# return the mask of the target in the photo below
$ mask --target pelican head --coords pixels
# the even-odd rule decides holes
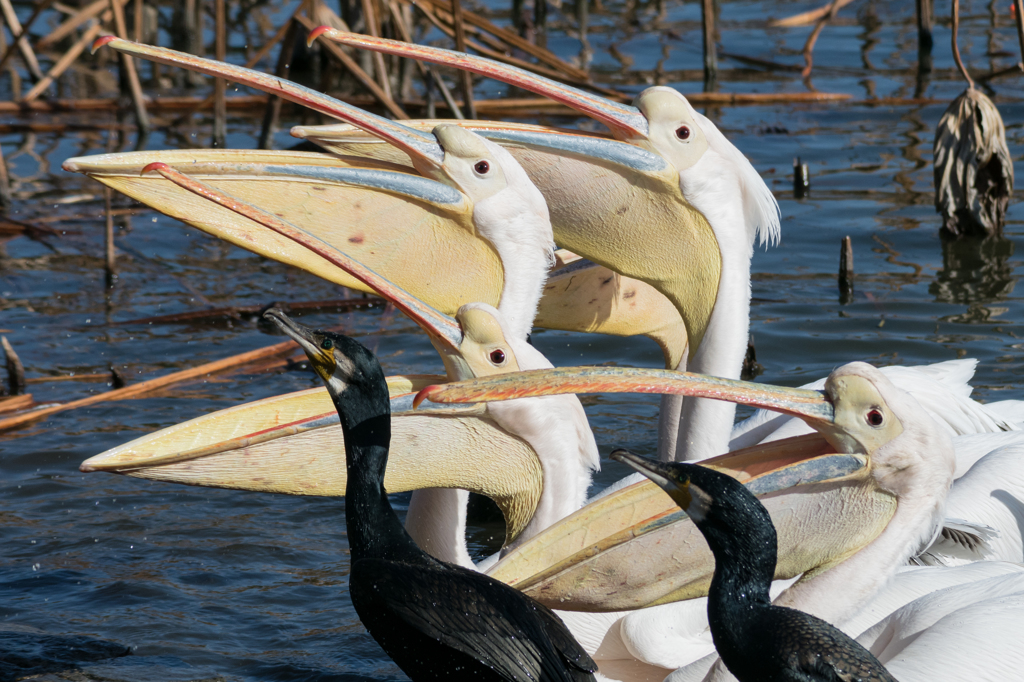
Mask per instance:
[[[642,91],[634,101],[634,105],[648,121],[648,130],[644,146],[666,159],[680,172],[697,163],[709,147],[708,139],[698,121],[696,112],[683,95],[672,88],[663,86],[655,86]]]

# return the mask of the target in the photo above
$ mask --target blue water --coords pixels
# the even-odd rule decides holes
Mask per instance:
[[[316,385],[308,372],[273,369],[217,376],[147,397],[66,412],[0,437],[0,655],[6,651],[55,663],[47,681],[72,668],[94,680],[380,680],[404,678],[359,625],[347,596],[348,560],[342,499],[289,497],[186,487],[77,471],[81,460],[158,428],[231,405]],[[851,93],[847,103],[702,108],[753,162],[775,192],[782,209],[783,242],[754,256],[752,328],[764,381],[797,386],[855,358],[879,364],[917,364],[963,357],[979,358],[975,395],[982,400],[1020,398],[1024,306],[1016,292],[1024,213],[1011,204],[1004,236],[981,243],[943,244],[933,206],[931,152],[935,125],[949,100],[964,88],[954,71],[946,22],[935,28],[934,72],[919,84],[912,4],[861,1],[844,8],[818,41],[810,84],[819,91]],[[46,222],[56,233],[33,240],[22,236],[0,240],[0,328],[20,355],[29,377],[106,372],[112,362],[135,382],[281,341],[251,321],[165,325],[114,325],[132,319],[215,307],[344,297],[342,289],[222,243],[151,211],[117,222],[119,280],[108,290],[103,269],[103,192],[96,182],[58,170],[65,157],[107,151],[107,131],[30,132],[27,122],[114,123],[110,113],[65,116],[5,117],[0,142],[15,179],[14,219]],[[633,6],[631,19],[623,3],[607,1],[604,13],[592,11],[589,39],[596,77],[634,92],[655,81],[695,93],[702,87],[691,79],[701,66],[697,3]],[[809,28],[766,29],[765,20],[813,8],[816,2],[722,2],[722,51],[799,65]],[[342,326],[376,351],[388,373],[441,371],[436,355],[414,325],[395,312],[377,309],[344,314],[305,315],[305,324]],[[656,399],[640,396],[604,396],[584,399],[603,454],[618,445],[649,453],[655,446]],[[536,331],[533,342],[557,365],[603,362],[658,366],[662,357],[652,341]],[[971,70],[980,72],[1012,64],[1019,54],[1012,22],[1001,2],[993,25],[987,2],[964,2],[961,46]],[[723,57],[720,88],[732,92],[802,92],[807,87],[795,71],[766,71]],[[1014,160],[1021,158],[1022,80],[1014,75],[992,82]],[[192,125],[153,134],[150,149],[207,144],[211,121],[198,116]],[[857,278],[853,302],[841,305],[836,285],[839,240],[849,234],[853,240]],[[70,400],[108,389],[104,383],[34,383],[30,389],[39,403]],[[568,59],[581,50],[573,22],[553,9],[550,47]],[[255,147],[258,118],[230,118],[229,145]],[[792,161],[797,155],[809,164],[813,189],[808,199],[792,199]],[[472,549],[480,556],[493,550],[493,527],[472,528]],[[91,661],[115,652],[89,639],[131,647],[129,656]],[[616,479],[623,470],[606,461],[598,483]],[[480,82],[477,96],[500,96],[504,87]],[[908,98],[925,97],[917,103],[871,104],[873,98]],[[241,37],[234,36],[232,59],[241,62]],[[550,117],[541,122],[572,126],[579,120]],[[275,138],[279,147],[293,143],[284,131]],[[949,2],[938,3],[937,15],[948,17]],[[20,676],[0,666],[0,678]],[[48,669],[29,660],[28,672]]]

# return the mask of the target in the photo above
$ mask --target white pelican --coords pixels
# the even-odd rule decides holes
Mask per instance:
[[[175,183],[297,242],[394,302],[429,332],[453,379],[522,368],[548,368],[552,365],[526,341],[550,260],[550,229],[545,202],[516,163],[503,149],[469,131],[454,126],[440,126],[435,130],[437,154],[422,154],[421,165],[434,164],[434,174],[446,178],[459,189],[465,202],[471,202],[474,227],[500,250],[503,263],[514,262],[518,271],[508,267],[499,310],[485,304],[469,304],[460,310],[461,333],[453,322],[325,243],[252,206],[226,196],[164,164],[155,163],[148,167]],[[582,506],[590,483],[591,471],[599,467],[596,445],[579,400],[575,396],[510,403],[490,412],[490,417],[507,431],[527,441],[538,455],[546,485],[533,515],[519,542]],[[473,566],[465,547],[465,492],[449,488],[414,492],[407,520],[410,534],[435,556],[462,565]],[[382,172],[377,179],[378,186],[399,193],[402,181],[389,180]],[[567,423],[572,430],[568,438],[561,435]],[[429,159],[440,155],[441,164]]]
[[[681,94],[669,87],[648,87],[628,106],[488,59],[440,49],[387,40],[320,27],[310,34],[311,40],[321,36],[344,44],[443,64],[485,75],[554,99],[607,125],[617,138],[655,155],[675,171],[679,199],[699,211],[711,227],[721,260],[716,286],[705,293],[714,305],[705,325],[687,325],[690,336],[689,358],[676,368],[728,378],[738,378],[746,349],[749,325],[750,265],[754,243],[776,243],[780,235],[780,213],[774,196],[745,156],[705,117],[697,112]],[[639,218],[646,233],[636,240],[628,237],[637,227],[624,227],[614,220],[599,228],[603,242],[577,242],[560,229],[559,215],[552,215],[559,243],[590,259],[654,285],[676,303],[685,321],[695,312],[685,308],[693,303],[676,293],[678,270],[670,276],[653,277],[651,262],[674,261],[684,255],[674,244],[656,236],[677,228],[672,223],[656,224],[645,216]],[[664,459],[695,461],[726,452],[729,432],[735,417],[735,406],[728,402],[693,400],[665,400],[659,428],[659,454]],[[616,259],[617,243],[628,239],[629,256]],[[538,180],[538,186],[545,192],[550,183]],[[559,198],[548,193],[549,201],[555,206]],[[604,200],[593,196],[592,203]]]

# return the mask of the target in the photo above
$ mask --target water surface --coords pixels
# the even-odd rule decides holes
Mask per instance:
[[[311,373],[273,368],[221,375],[137,400],[107,403],[60,414],[0,438],[0,646],[28,658],[45,644],[51,652],[39,655],[98,680],[388,680],[404,678],[360,626],[347,596],[348,555],[342,499],[293,497],[193,488],[77,471],[81,460],[156,429],[246,401],[315,386]],[[782,243],[754,255],[752,325],[763,381],[798,386],[849,360],[908,365],[966,357],[979,359],[975,396],[984,401],[1019,397],[1024,310],[1016,290],[1024,213],[1012,204],[1004,236],[981,243],[944,243],[933,207],[931,151],[935,125],[949,100],[963,89],[954,72],[945,23],[935,29],[934,72],[918,79],[915,23],[906,3],[859,2],[844,9],[818,42],[810,85],[821,91],[851,93],[849,103],[702,108],[752,161],[776,193],[782,210]],[[281,337],[247,319],[214,324],[122,325],[128,320],[219,306],[340,298],[346,291],[232,247],[153,212],[141,211],[117,224],[119,279],[108,289],[103,269],[103,192],[96,182],[58,170],[64,158],[107,150],[109,138],[95,114],[35,119],[90,123],[93,128],[31,133],[24,118],[7,118],[0,140],[16,181],[14,219],[47,221],[55,233],[0,242],[0,328],[20,354],[29,377],[105,372],[114,363],[134,382],[280,341]],[[635,93],[651,82],[700,91],[699,6],[695,3],[638,4],[609,1],[592,13],[589,40],[596,77]],[[376,351],[388,373],[439,373],[441,362],[412,323],[390,310],[303,315],[305,324],[342,326]],[[810,28],[766,29],[766,18],[813,8],[816,2],[723,1],[722,50],[795,65]],[[603,454],[618,446],[654,452],[657,400],[642,396],[586,397],[585,404]],[[607,362],[658,367],[662,357],[652,341],[537,330],[533,342],[557,365]],[[990,16],[987,2],[965,2],[961,45],[973,71],[1009,65],[1019,57],[1010,15]],[[807,88],[796,72],[763,70],[723,57],[720,89],[735,92],[800,92]],[[1014,160],[1021,158],[1021,79],[1012,76],[993,83]],[[841,305],[835,279],[840,237],[852,236],[857,278],[853,302]],[[194,124],[152,135],[150,149],[207,144],[210,121],[197,118]],[[108,389],[103,383],[60,382],[31,386],[38,402],[70,400]],[[550,46],[566,58],[577,58],[581,45],[572,20],[554,11]],[[254,148],[259,119],[240,116],[229,121],[229,146]],[[89,659],[117,652],[83,641],[43,640],[44,634],[84,636],[131,647],[131,655],[93,663]],[[811,166],[811,197],[792,199],[792,161],[797,155]],[[481,556],[493,550],[496,528],[473,527],[472,551]],[[608,483],[624,471],[606,460],[597,483]],[[501,96],[505,87],[481,82],[478,96]],[[553,117],[542,123],[591,126],[588,121]],[[877,104],[875,98],[915,98],[919,101]],[[277,147],[293,143],[280,132]]]

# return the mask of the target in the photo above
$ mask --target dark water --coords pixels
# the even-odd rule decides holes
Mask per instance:
[[[344,501],[191,488],[77,471],[81,460],[160,427],[245,401],[314,386],[310,373],[275,370],[218,376],[149,397],[69,411],[0,438],[0,662],[0,678],[17,678],[10,656],[45,679],[160,680],[319,680],[402,679],[402,675],[361,628],[348,601]],[[783,242],[754,256],[752,328],[765,381],[797,385],[851,359],[911,365],[968,356],[980,359],[975,394],[982,399],[1020,398],[1024,306],[1016,292],[1024,213],[1011,204],[1005,237],[982,243],[943,244],[933,206],[931,152],[934,127],[948,101],[963,89],[954,73],[946,24],[936,27],[933,74],[918,80],[912,3],[859,2],[843,9],[818,42],[811,85],[821,91],[852,93],[853,103],[732,107],[704,109],[773,186],[783,211]],[[65,157],[107,150],[107,131],[26,132],[27,119],[11,118],[0,139],[16,180],[16,219],[49,221],[55,234],[0,242],[0,328],[20,354],[29,377],[105,372],[112,363],[136,381],[280,341],[250,321],[214,324],[116,325],[126,320],[211,307],[343,297],[344,291],[234,248],[145,210],[118,223],[119,279],[109,290],[103,272],[103,205],[100,185],[58,169]],[[591,14],[592,67],[604,78],[634,92],[654,81],[697,92],[693,74],[701,66],[698,3],[641,4],[605,2],[606,12]],[[722,50],[795,65],[810,28],[766,29],[764,19],[813,8],[817,2],[744,2],[722,2]],[[376,350],[388,373],[440,371],[440,362],[413,324],[393,313],[380,309],[344,314],[306,315],[306,324],[342,325]],[[655,399],[612,395],[584,401],[603,453],[623,444],[647,453],[655,448]],[[557,365],[609,361],[657,367],[661,354],[651,341],[537,331],[533,341]],[[1010,65],[1019,55],[1007,2],[993,21],[987,2],[964,2],[961,46],[973,71]],[[722,57],[721,89],[738,92],[804,91],[798,72],[759,70]],[[1022,140],[1021,79],[1010,77],[993,82],[1012,154],[1019,160]],[[853,237],[857,276],[855,299],[841,306],[835,282],[839,239]],[[38,402],[70,400],[108,389],[103,383],[38,383],[30,387]],[[150,149],[206,144],[209,120],[153,135]],[[581,50],[572,21],[554,12],[550,47],[569,58]],[[792,159],[798,155],[811,166],[812,196],[799,202],[791,197]],[[259,123],[251,117],[229,120],[229,146],[253,148]],[[114,122],[106,113],[83,117],[39,117],[33,122]],[[474,528],[474,552],[486,554],[494,528]],[[872,105],[864,100],[917,95],[935,102]],[[131,655],[94,661],[121,652],[89,638],[131,646]],[[606,462],[600,483],[616,479],[623,471]],[[502,86],[480,84],[479,96],[501,94]],[[573,126],[580,121],[554,118],[542,122]],[[936,14],[948,17],[949,3],[939,2]],[[277,146],[292,143],[282,132]]]

